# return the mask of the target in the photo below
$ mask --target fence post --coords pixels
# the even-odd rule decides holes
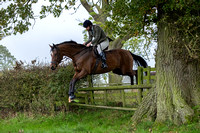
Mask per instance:
[[[149,65],[147,68],[147,84],[150,84],[151,76],[150,74],[151,68]]]
[[[122,102],[124,108],[126,104],[125,101],[125,90],[121,90],[122,98]]]
[[[138,85],[142,85],[143,83],[143,68],[142,67],[138,67]],[[142,89],[138,89],[138,99],[139,105],[142,101]]]
[[[92,79],[92,75],[88,75],[87,78],[89,88],[90,87],[94,86],[93,85]]]
[[[104,105],[107,105],[107,99],[108,95],[107,92],[109,91],[105,90],[104,93]]]

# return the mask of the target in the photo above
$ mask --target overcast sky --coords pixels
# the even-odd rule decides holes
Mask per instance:
[[[6,46],[10,53],[18,60],[26,61],[28,63],[32,60],[36,59],[40,61],[44,61],[46,62],[50,61],[50,49],[49,44],[55,43],[60,43],[66,41],[73,40],[78,42],[79,43],[83,43],[83,33],[82,33],[84,29],[83,27],[78,25],[82,20],[82,22],[87,19],[88,19],[89,15],[86,10],[82,7],[80,6],[78,11],[76,13],[72,15],[72,11],[64,11],[59,18],[54,18],[53,15],[49,15],[48,17],[41,20],[37,19],[35,24],[32,28],[31,26],[29,31],[21,35],[21,34],[14,35],[3,38],[0,42],[0,44]],[[34,6],[33,7],[36,12],[40,10],[41,6],[37,5],[37,6],[38,7]],[[43,3],[39,3],[40,5]]]

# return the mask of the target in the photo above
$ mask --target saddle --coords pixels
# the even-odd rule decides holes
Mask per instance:
[[[91,47],[93,48],[93,51],[97,58],[100,58],[100,55],[98,54],[97,47],[95,46]],[[104,53],[107,49],[108,51],[108,47],[107,47],[103,50]]]

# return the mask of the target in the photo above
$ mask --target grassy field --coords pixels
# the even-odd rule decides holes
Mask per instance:
[[[29,133],[129,133],[127,132],[136,133],[148,133],[149,131],[153,131],[153,133],[158,133],[162,132],[171,133],[197,133],[200,131],[200,127],[199,123],[193,123],[179,127],[170,124],[170,123],[163,125],[156,126],[149,122],[142,123],[137,126],[133,128],[131,125],[130,120],[134,112],[119,111],[107,110],[99,110],[101,109],[96,110],[78,109],[79,110],[67,113],[60,113],[56,115],[52,116],[37,115],[17,114],[14,116],[5,119],[0,119],[0,133],[16,133],[20,132]]]

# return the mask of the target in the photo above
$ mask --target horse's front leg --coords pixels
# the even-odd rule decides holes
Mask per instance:
[[[74,87],[75,89],[75,84],[77,80],[78,79],[74,79],[74,77],[70,82],[69,91],[68,95],[69,93],[69,102],[70,102],[75,98],[74,91],[75,93]]]
[[[75,83],[80,79],[87,75],[87,72],[83,70],[79,72],[77,72],[75,73],[71,81],[70,80],[69,94],[68,92],[69,96],[69,100],[68,98],[69,102],[70,103],[71,103],[75,97],[74,92],[75,92],[74,87],[75,89]]]

